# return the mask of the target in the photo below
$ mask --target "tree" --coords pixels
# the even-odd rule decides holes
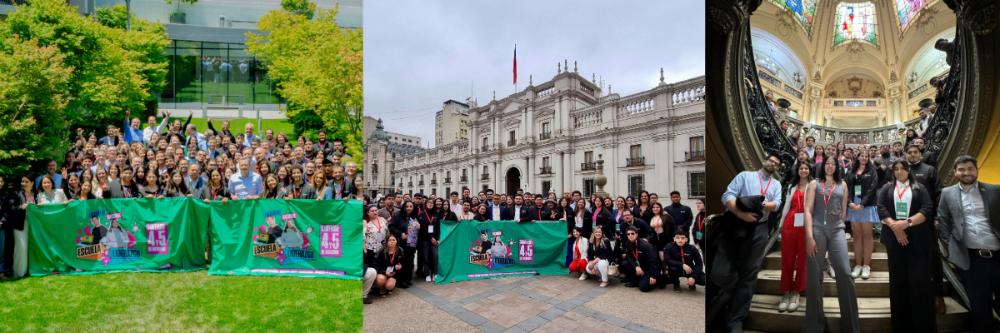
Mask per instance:
[[[155,98],[154,92],[163,88],[167,67],[163,51],[168,44],[166,35],[162,28],[141,28],[128,32],[118,28],[107,26],[78,14],[76,8],[61,0],[31,0],[28,5],[19,5],[0,25],[0,38],[18,37],[25,40],[35,39],[40,46],[54,46],[63,57],[65,65],[74,69],[66,92],[68,103],[65,109],[67,121],[74,124],[108,124],[121,122],[125,109],[143,110],[147,102]],[[133,20],[135,26],[146,27],[140,20]],[[105,22],[110,21],[106,16]]]
[[[64,65],[62,57],[55,46],[39,47],[36,40],[25,40],[15,37],[0,38],[0,175],[8,176],[8,183],[15,183],[11,177],[25,174],[32,165],[39,165],[45,160],[57,157],[68,147],[64,109],[68,102],[67,90],[72,70]]]
[[[288,117],[297,120],[295,132],[311,135],[314,128],[300,128],[299,123],[309,123],[313,115],[318,116],[328,134],[343,139],[347,153],[351,155],[358,165],[363,165],[362,110],[362,30],[340,28],[335,21],[337,8],[330,10],[317,10],[313,20],[304,14],[283,10],[273,10],[260,19],[258,27],[262,34],[247,33],[248,50],[264,62],[271,78],[277,82],[277,92],[288,101]],[[305,8],[314,8],[313,3]]]

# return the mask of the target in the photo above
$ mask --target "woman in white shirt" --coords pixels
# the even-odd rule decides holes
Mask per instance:
[[[54,182],[51,176],[45,175],[41,182],[41,187],[42,191],[37,195],[37,201],[39,205],[54,204],[60,204],[68,202],[68,200],[62,189],[54,189]]]

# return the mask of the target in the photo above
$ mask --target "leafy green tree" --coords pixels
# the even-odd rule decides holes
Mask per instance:
[[[25,174],[32,165],[39,166],[43,161],[61,155],[68,147],[64,109],[68,103],[68,97],[66,93],[73,70],[65,66],[63,58],[55,46],[39,47],[36,40],[23,40],[16,37],[8,37],[0,40],[0,175],[8,176],[8,183],[15,183],[14,176]]]
[[[119,123],[126,109],[143,110],[148,101],[155,99],[154,93],[163,88],[167,65],[162,52],[169,42],[162,28],[150,27],[133,18],[133,24],[141,28],[128,32],[119,28],[103,24],[77,14],[76,8],[61,0],[32,0],[26,5],[19,5],[0,25],[0,38],[19,37],[23,39],[36,39],[40,46],[54,46],[63,57],[65,65],[74,69],[67,91],[66,118],[72,124],[102,124]],[[115,21],[105,16],[104,22]]]
[[[337,9],[328,10],[316,10],[313,20],[303,14],[286,10],[271,11],[259,20],[258,27],[262,34],[247,33],[249,51],[265,62],[270,77],[277,82],[277,92],[288,101],[288,116],[296,126],[295,132],[311,134],[310,129],[303,129],[298,125],[312,123],[314,114],[319,118],[328,134],[343,139],[346,150],[359,165],[363,165],[362,110],[362,30],[345,29],[338,26],[335,21]],[[315,8],[310,3],[306,8]],[[289,0],[281,3],[297,1]]]

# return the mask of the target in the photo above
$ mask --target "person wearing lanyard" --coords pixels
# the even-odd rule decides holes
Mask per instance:
[[[874,230],[873,226],[877,223],[878,219],[877,207],[875,201],[878,179],[875,165],[871,162],[868,150],[860,149],[851,172],[847,175],[847,181],[850,201],[847,220],[851,221],[851,229],[854,234],[854,240],[855,266],[851,273],[852,277],[866,279],[870,278],[870,266],[874,240],[873,236]]]
[[[257,173],[250,170],[248,158],[244,158],[239,161],[239,172],[230,177],[228,188],[228,192],[233,200],[252,199],[258,198],[263,189],[261,177]]]
[[[647,292],[652,290],[658,284],[657,277],[660,271],[659,264],[659,258],[656,257],[657,250],[646,239],[638,237],[638,230],[633,226],[626,228],[626,238],[623,248],[625,256],[620,265],[620,270],[625,276],[625,287],[638,287],[640,291]]]
[[[377,256],[375,263],[378,274],[376,278],[375,285],[380,291],[380,296],[384,297],[395,289],[396,285],[396,273],[402,269],[402,257],[404,256],[403,249],[397,246],[398,240],[395,234],[390,233],[386,237],[386,243],[384,248]]]
[[[978,181],[978,170],[976,158],[964,154],[955,159],[953,166],[954,176],[959,182],[942,190],[940,201],[937,211],[941,238],[948,250],[948,260],[956,266],[968,295],[972,315],[973,331],[977,333],[996,332],[997,323],[993,316],[992,302],[994,298],[1000,298],[1000,241],[1000,227],[1000,186]]]
[[[816,180],[812,181],[806,189],[804,206],[805,212],[804,219],[807,259],[807,301],[805,323],[805,332],[821,332],[825,325],[825,317],[823,309],[823,298],[821,262],[828,254],[830,266],[835,270],[837,291],[841,318],[841,329],[845,332],[860,332],[860,326],[857,301],[854,285],[849,273],[849,263],[846,238],[844,230],[844,222],[847,206],[845,183],[843,179],[843,169],[839,168],[835,158],[827,158],[822,165],[821,171]]]
[[[812,179],[811,173],[812,167],[809,160],[796,164],[795,168],[796,172],[792,179],[785,207],[784,217],[781,229],[781,266],[780,289],[783,293],[783,297],[778,306],[779,312],[786,311],[793,312],[798,309],[800,295],[806,292],[806,250],[805,245],[804,210],[805,193]]]
[[[884,225],[880,241],[885,245],[889,263],[891,327],[893,332],[921,332],[932,331],[936,328],[935,295],[931,278],[933,264],[931,259],[936,247],[932,226],[932,221],[928,219],[933,208],[928,190],[921,184],[910,177],[910,164],[903,160],[893,161],[891,168],[896,180],[885,185],[878,192],[878,210],[881,221]]]
[[[696,199],[696,209],[698,212],[694,218],[695,222],[692,228],[693,242],[698,248],[704,251],[705,249],[705,241],[704,237],[705,229],[705,221],[707,214],[705,211],[705,204],[704,199]]]
[[[438,207],[435,206],[436,200],[425,200],[425,208],[422,212],[425,222],[421,224],[419,240],[419,250],[421,264],[419,265],[425,278],[425,282],[431,283],[435,280],[437,271],[438,244],[439,230]]]
[[[680,286],[682,278],[690,290],[695,290],[697,285],[704,285],[706,281],[703,269],[703,263],[699,251],[687,242],[688,238],[686,232],[678,230],[673,237],[673,242],[666,245],[663,249],[665,256],[665,264],[668,268],[669,275],[668,282],[674,284],[674,292],[681,292]]]
[[[720,318],[730,331],[741,331],[743,323],[749,312],[753,290],[756,286],[757,276],[761,263],[758,259],[762,256],[768,237],[768,225],[759,221],[766,221],[769,214],[781,205],[781,184],[774,176],[781,164],[780,156],[771,152],[763,161],[762,168],[756,171],[743,171],[732,180],[721,199],[727,210],[744,222],[752,226],[751,243],[745,251],[730,253],[719,251],[716,260],[721,267],[713,268],[713,272],[731,272],[734,283],[724,286],[724,290],[713,290],[706,295],[710,301],[715,297],[726,294],[732,296],[728,302],[713,304],[716,312],[708,311],[724,318]],[[755,213],[741,211],[736,204],[737,199],[750,196],[763,196],[762,217]]]
[[[370,304],[371,300],[368,296],[378,277],[378,272],[376,268],[376,255],[381,253],[387,229],[384,219],[378,215],[378,207],[373,205],[367,207],[363,225],[364,231],[363,281],[363,304]]]

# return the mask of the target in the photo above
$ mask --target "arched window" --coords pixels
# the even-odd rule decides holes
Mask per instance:
[[[859,40],[867,42],[873,45],[877,45],[877,35],[876,12],[875,5],[871,2],[863,2],[859,3],[841,3],[836,6],[835,29],[833,44],[835,46],[853,40]]]

